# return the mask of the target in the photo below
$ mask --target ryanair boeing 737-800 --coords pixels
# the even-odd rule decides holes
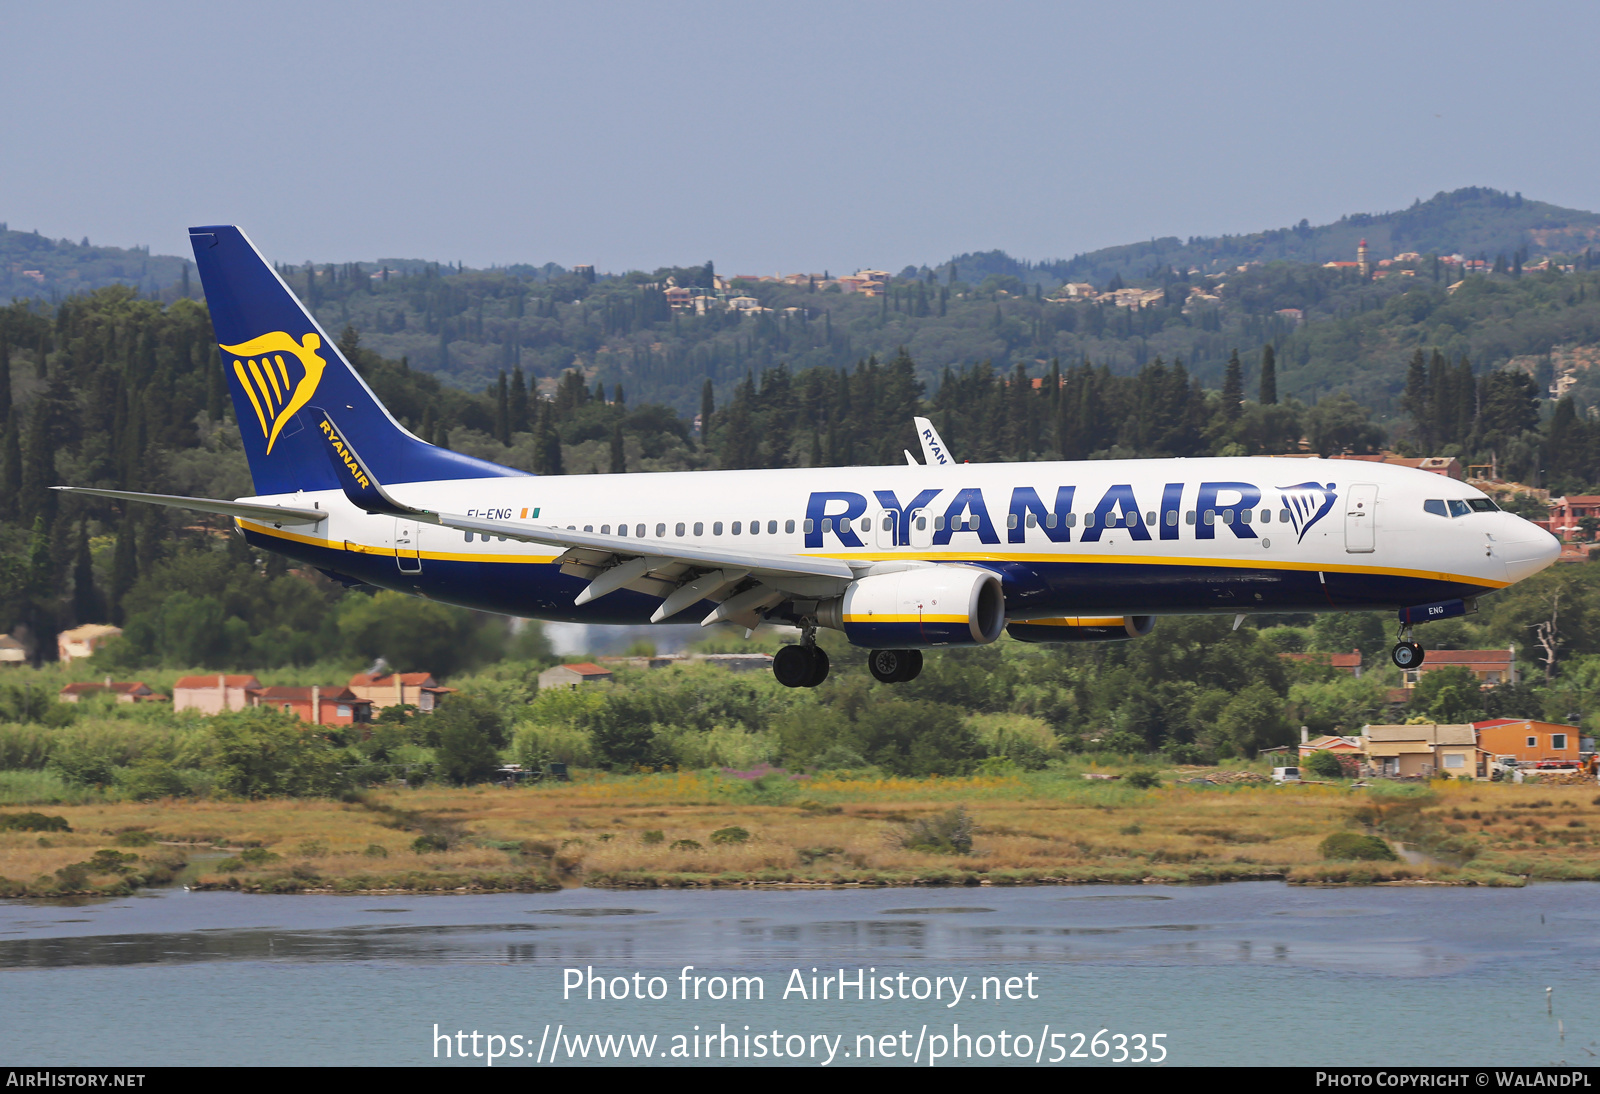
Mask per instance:
[[[1559,542],[1468,485],[1429,473],[1367,462],[1246,458],[987,464],[956,463],[928,422],[918,420],[926,463],[898,466],[539,477],[430,445],[398,424],[239,228],[191,228],[191,237],[257,495],[228,502],[92,489],[83,492],[229,515],[248,541],[342,578],[482,610],[549,620],[615,624],[731,622],[751,629],[768,620],[798,626],[802,640],[779,651],[773,671],[786,686],[817,686],[829,670],[815,630],[830,627],[868,650],[872,674],[886,682],[910,680],[921,669],[923,649],[994,643],[1004,630],[1029,643],[1121,639],[1147,634],[1160,615],[1266,613],[1394,609],[1400,617],[1395,663],[1412,668],[1423,659],[1412,625],[1474,611],[1476,597],[1530,576],[1556,560]]]

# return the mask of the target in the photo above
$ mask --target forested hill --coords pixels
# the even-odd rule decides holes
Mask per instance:
[[[1353,260],[1360,240],[1366,238],[1374,255],[1387,256],[1402,252],[1463,256],[1491,260],[1500,255],[1582,252],[1600,245],[1600,214],[1558,206],[1487,188],[1470,187],[1436,195],[1397,212],[1349,214],[1330,224],[1313,226],[1303,219],[1295,226],[1240,235],[1181,238],[1170,236],[1088,252],[1067,260],[1032,262],[994,251],[959,255],[935,269],[943,272],[953,265],[966,280],[977,282],[991,275],[1014,276],[1028,284],[1042,284],[1048,289],[1067,281],[1107,282],[1114,277],[1141,278],[1164,266],[1213,274],[1246,262],[1286,261],[1318,264],[1332,260]]]
[[[122,248],[92,245],[86,236],[80,241],[47,238],[36,231],[17,231],[0,221],[0,300],[19,298],[60,299],[117,284],[132,286],[148,297],[183,294],[185,276],[192,274],[192,263],[180,257],[150,254],[148,247]]]
[[[888,361],[904,348],[930,392],[946,373],[988,364],[1004,375],[1020,366],[1033,378],[1086,361],[1126,378],[1159,359],[1216,388],[1235,349],[1249,368],[1267,344],[1278,352],[1278,391],[1310,403],[1335,391],[1347,391],[1383,421],[1400,416],[1406,363],[1417,349],[1468,362],[1475,373],[1514,364],[1547,381],[1571,365],[1582,407],[1600,401],[1600,368],[1589,378],[1590,348],[1600,344],[1600,301],[1587,272],[1600,263],[1600,217],[1482,188],[1441,195],[1399,213],[1347,216],[1335,224],[1216,239],[1163,240],[1100,251],[1067,262],[1027,265],[995,252],[890,275],[881,295],[842,292],[827,280],[789,283],[732,279],[702,311],[671,307],[666,287],[713,291],[720,280],[711,264],[587,278],[552,264],[476,270],[414,260],[279,267],[331,333],[354,327],[366,348],[460,389],[482,392],[516,370],[547,391],[567,369],[579,369],[591,385],[623,386],[631,400],[665,404],[686,417],[697,412],[706,380],[720,404],[749,376],[785,365],[795,375],[811,368],[848,369],[871,354]],[[199,293],[184,260],[0,231],[0,273],[42,304],[119,280],[164,303]],[[1358,238],[1368,238],[1373,263],[1411,252],[1422,258],[1361,275],[1314,260],[1352,260]],[[1050,300],[1065,280],[1090,282],[1097,299]],[[1465,269],[1442,260],[1454,254],[1484,258],[1491,269],[1459,283]],[[1532,273],[1539,260],[1553,257],[1557,269]],[[1131,298],[1109,292],[1145,289]]]

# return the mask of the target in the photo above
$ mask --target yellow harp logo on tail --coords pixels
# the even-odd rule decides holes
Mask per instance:
[[[325,359],[316,352],[321,346],[320,335],[308,332],[299,343],[288,333],[278,330],[236,345],[221,345],[221,349],[234,356],[233,369],[255,411],[267,443],[266,452],[270,455],[277,436],[288,421],[314,394],[326,365]],[[292,367],[285,359],[286,354],[299,367]]]

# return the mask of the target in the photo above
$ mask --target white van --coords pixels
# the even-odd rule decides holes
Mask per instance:
[[[1275,767],[1272,776],[1274,782],[1280,784],[1288,782],[1297,782],[1301,781],[1300,767]]]

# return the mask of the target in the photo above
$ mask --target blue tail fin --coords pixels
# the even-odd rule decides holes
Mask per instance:
[[[240,229],[234,226],[191,227],[191,241],[223,360],[255,488],[260,495],[341,488],[324,449],[324,438],[308,406],[314,395],[319,405],[339,411],[339,423],[380,481],[386,484],[521,475],[525,473],[436,447],[415,437],[397,422]]]

